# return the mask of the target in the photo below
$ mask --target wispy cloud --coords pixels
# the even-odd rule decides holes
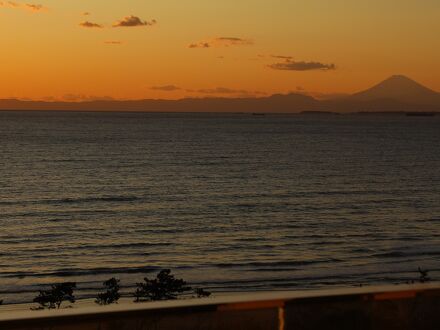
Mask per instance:
[[[82,22],[78,25],[84,28],[103,28],[104,26],[100,24],[91,22],[89,21],[86,21]]]
[[[73,102],[82,102],[101,101],[110,101],[115,99],[109,96],[97,96],[81,94],[64,94],[61,99],[62,101]]]
[[[159,85],[150,87],[151,90],[166,92],[170,92],[183,91],[187,93],[196,94],[209,95],[223,97],[227,96],[242,97],[251,97],[259,95],[266,95],[266,93],[258,91],[252,91],[241,89],[236,89],[225,87],[206,88],[194,89],[189,89],[180,87],[176,85],[171,84],[169,85]]]
[[[155,90],[169,92],[181,90],[181,88],[177,86],[173,85],[165,85],[163,86],[153,86],[149,89]]]
[[[214,41],[220,44],[225,46],[238,45],[252,45],[253,43],[253,41],[249,39],[245,39],[234,37],[218,37],[220,38],[215,38],[215,40]]]
[[[320,100],[333,100],[345,98],[349,96],[349,94],[341,93],[325,93],[312,91],[308,91],[308,90],[301,86],[296,86],[296,90],[290,91],[288,92],[291,93],[300,94],[313,97],[314,98]]]
[[[307,71],[316,70],[327,71],[336,69],[336,64],[327,64],[319,62],[313,61],[297,61],[293,60],[291,56],[271,56],[280,59],[285,59],[285,61],[283,62],[276,63],[269,65],[269,68],[276,70],[297,71]]]
[[[210,48],[211,46],[209,42],[199,42],[197,43],[193,43],[188,45],[188,48]]]
[[[207,89],[200,89],[196,92],[207,94],[246,94],[249,92],[245,90],[226,88],[228,87],[215,87],[217,88]]]
[[[103,42],[105,43],[103,44],[114,45],[120,45],[124,42],[121,41],[115,40],[108,40]]]
[[[18,8],[22,5],[21,4],[11,1],[0,1],[0,7]]]
[[[21,3],[13,1],[0,1],[0,7],[4,7],[9,8],[26,10],[34,12],[43,12],[48,10],[48,8],[40,4],[28,3]]]
[[[282,59],[288,60],[292,60],[293,58],[292,56],[278,55],[270,55],[271,58]]]
[[[136,16],[130,15],[132,16],[127,16],[120,20],[116,22],[111,26],[116,27],[130,27],[147,26],[151,26],[157,24],[157,21],[153,19],[154,20],[149,21],[145,21]]]
[[[230,96],[241,97],[254,97],[260,95],[266,95],[266,93],[265,92],[257,91],[252,91],[241,89],[235,89],[224,87],[218,87],[214,88],[209,88],[194,90],[187,90],[187,92],[191,92],[196,93],[208,95]]]
[[[25,4],[26,9],[37,12],[42,11],[43,11],[47,10],[47,8],[40,4],[32,4],[29,3]]]
[[[211,39],[189,44],[187,48],[202,48],[221,47],[240,46],[249,45],[253,45],[254,43],[252,40],[235,37],[217,37]]]

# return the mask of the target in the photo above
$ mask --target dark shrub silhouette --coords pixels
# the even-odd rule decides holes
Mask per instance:
[[[117,303],[120,297],[120,292],[119,294],[120,287],[119,282],[120,284],[120,280],[115,278],[112,278],[102,283],[104,286],[106,290],[105,292],[98,294],[98,296],[94,302],[100,305],[108,305],[113,303]]]
[[[166,300],[173,299],[177,299],[178,295],[192,290],[192,288],[186,285],[185,281],[181,279],[175,279],[173,275],[169,274],[172,272],[168,269],[160,271],[156,278],[152,280],[145,278],[143,283],[137,283],[137,288],[134,295],[135,297],[135,302],[150,301]]]
[[[211,293],[207,291],[202,288],[196,288],[195,290],[194,288],[194,293],[196,294],[198,298],[203,298],[211,296]]]
[[[44,308],[51,309],[57,308],[59,309],[63,301],[67,301],[71,303],[75,303],[75,298],[72,291],[76,288],[76,283],[70,282],[63,283],[57,284],[52,285],[50,290],[40,290],[38,296],[34,298],[34,302],[40,305],[37,309],[46,309]]]
[[[418,270],[420,274],[419,281],[422,283],[429,282],[431,280],[429,276],[428,277],[428,272],[430,271],[426,270],[423,270],[419,267],[418,266]]]

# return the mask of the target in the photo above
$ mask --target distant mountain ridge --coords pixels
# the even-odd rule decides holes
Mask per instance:
[[[440,104],[440,94],[418,83],[403,75],[394,75],[369,89],[352,95],[351,98],[355,100],[364,101],[370,101],[384,99],[391,99],[402,102],[414,104],[429,104],[433,105]]]
[[[163,112],[268,112],[298,112],[316,108],[320,106],[320,102],[309,96],[291,93],[293,94],[276,94],[268,97],[256,98],[186,98],[178,100],[151,100],[105,101],[69,102],[54,102],[32,101],[8,100],[0,100],[0,109],[7,110],[53,110],[76,111],[110,111]]]
[[[398,75],[387,79],[367,90],[342,98],[326,100],[318,100],[310,96],[295,93],[285,94],[276,94],[267,97],[251,98],[186,98],[178,100],[155,100],[151,99],[141,100],[118,101],[108,100],[102,101],[68,102],[22,101],[21,100],[9,99],[0,100],[0,110],[45,110],[82,111],[125,111],[148,112],[213,112],[280,113],[319,112],[440,112],[440,94],[404,76]]]

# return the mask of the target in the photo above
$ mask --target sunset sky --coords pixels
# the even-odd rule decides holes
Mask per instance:
[[[78,0],[0,1],[0,75],[1,79],[0,98],[13,98],[47,100],[81,100],[107,98],[124,99],[217,96],[227,97],[246,96],[257,96],[294,91],[318,94],[350,93],[367,88],[393,74],[404,74],[440,92],[440,0],[301,0],[227,0],[217,1],[195,0]]]

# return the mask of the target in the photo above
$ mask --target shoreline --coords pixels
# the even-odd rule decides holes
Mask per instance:
[[[33,310],[32,308],[38,305],[32,302],[6,304],[0,305],[0,322],[5,313],[19,313],[30,312],[34,313],[45,312],[59,312],[69,310],[97,309],[116,308],[132,308],[136,309],[145,305],[149,306],[157,304],[170,303],[174,303],[178,304],[181,302],[186,303],[191,302],[204,304],[207,301],[228,301],[237,299],[241,301],[256,298],[261,299],[273,297],[287,297],[330,296],[337,294],[355,293],[357,294],[378,291],[394,292],[403,290],[415,290],[437,288],[440,290],[440,281],[432,281],[424,283],[412,283],[372,285],[347,286],[315,288],[302,288],[298,290],[273,290],[251,291],[239,291],[233,292],[229,291],[219,292],[214,292],[212,296],[207,298],[200,298],[188,296],[183,296],[177,299],[160,301],[134,302],[134,297],[121,297],[118,303],[102,306],[95,303],[95,298],[88,298],[78,299],[75,303],[62,305],[61,309],[43,310]]]
[[[414,110],[410,111],[400,110],[382,110],[366,111],[362,110],[350,111],[335,111],[331,110],[327,111],[313,110],[283,111],[267,111],[257,112],[233,110],[229,111],[207,111],[169,110],[165,111],[157,110],[128,110],[84,109],[76,109],[72,110],[66,109],[31,109],[24,108],[16,109],[0,108],[0,113],[17,113],[21,112],[32,113],[71,113],[112,114],[131,114],[172,115],[244,115],[253,117],[278,116],[313,116],[344,115],[348,116],[353,115],[381,115],[396,116],[419,117],[433,117],[440,116],[440,110],[427,111],[421,110]]]
[[[265,292],[252,294],[198,299],[189,299],[127,304],[123,303],[106,306],[91,306],[86,302],[78,308],[68,308],[57,310],[27,311],[11,310],[7,313],[0,313],[0,328],[27,329],[38,329],[42,328],[63,329],[69,324],[69,329],[95,329],[117,327],[131,328],[135,324],[142,324],[141,330],[153,325],[162,329],[190,329],[203,326],[204,329],[228,329],[232,328],[251,329],[269,328],[286,329],[298,328],[298,324],[307,324],[307,329],[321,329],[331,319],[333,325],[358,325],[364,323],[378,325],[394,324],[411,325],[415,328],[431,329],[433,325],[440,325],[440,317],[436,307],[440,300],[440,282],[433,283],[386,286],[376,286],[359,288],[304,291]],[[422,309],[424,318],[417,316]]]

